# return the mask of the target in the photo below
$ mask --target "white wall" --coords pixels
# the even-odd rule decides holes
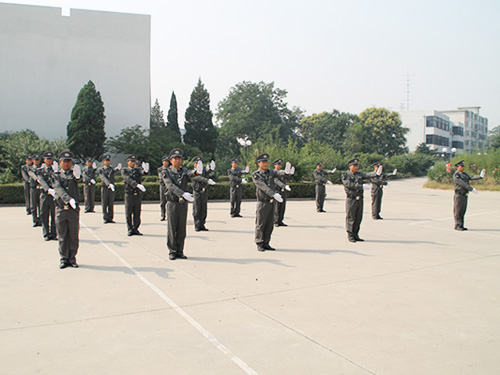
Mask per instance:
[[[149,127],[150,97],[150,15],[141,15],[71,9],[70,17],[61,16],[61,8],[18,5],[0,3],[0,131],[30,128],[41,136],[52,139],[66,135],[66,128],[79,91],[91,79],[103,98],[106,118],[106,133],[108,137],[118,134],[122,128],[138,124]]]

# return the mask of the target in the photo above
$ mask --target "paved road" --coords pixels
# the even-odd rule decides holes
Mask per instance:
[[[499,374],[500,364],[500,193],[484,192],[470,197],[466,222],[469,232],[454,232],[452,217],[452,192],[422,189],[423,179],[394,181],[385,191],[381,221],[372,221],[368,198],[360,234],[367,242],[348,243],[344,227],[344,194],[341,186],[329,186],[325,214],[317,214],[312,200],[289,200],[285,220],[289,227],[275,229],[271,243],[278,251],[258,253],[253,241],[255,202],[243,202],[241,219],[230,219],[228,202],[209,202],[208,232],[195,232],[190,219],[185,253],[190,259],[169,261],[166,246],[166,224],[159,221],[159,204],[143,205],[141,237],[127,237],[123,204],[116,207],[117,224],[103,225],[100,213],[81,215],[79,269],[58,269],[57,242],[43,242],[40,228],[33,228],[22,207],[1,207],[0,296],[0,373],[5,374],[354,374],[420,375]]]

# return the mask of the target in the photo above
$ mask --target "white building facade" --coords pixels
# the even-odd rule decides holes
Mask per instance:
[[[479,107],[468,107],[450,111],[425,110],[403,111],[399,113],[404,127],[409,128],[409,132],[406,136],[407,140],[407,145],[410,151],[414,151],[419,144],[424,143],[428,145],[430,149],[442,154],[450,154],[466,152],[469,153],[483,148],[487,137],[488,127],[488,120],[478,115]],[[471,108],[477,108],[477,113],[472,112]]]
[[[105,129],[107,137],[117,135],[122,128],[138,124],[149,127],[150,106],[150,15],[141,15],[72,9],[63,13],[62,8],[7,4],[0,2],[0,131],[15,131],[28,128],[33,130],[40,136],[51,139],[66,136],[66,128],[79,91],[89,80],[93,81],[104,102],[106,121]]]

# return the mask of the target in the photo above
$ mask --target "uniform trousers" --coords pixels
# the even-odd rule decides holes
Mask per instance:
[[[198,192],[196,191],[193,192],[194,203],[193,201],[193,216],[194,220],[195,228],[200,229],[204,228],[207,216],[208,190]]]
[[[231,216],[235,216],[240,214],[241,205],[242,197],[242,188],[241,186],[237,187],[236,186],[234,187],[230,187],[230,202],[231,206],[230,213]]]
[[[167,227],[167,246],[169,250],[169,253],[178,256],[183,255],[184,244],[186,236],[186,227],[188,206],[186,202],[177,202],[167,201],[167,218],[168,222]]]
[[[159,192],[160,196],[160,205],[161,215],[161,219],[165,219],[166,215],[166,203],[167,205],[166,192],[167,190],[165,186],[161,184],[160,183],[160,188]]]
[[[256,216],[255,241],[257,245],[269,245],[274,226],[273,224],[274,220],[274,202],[265,202],[257,201]]]
[[[79,206],[75,209],[69,208],[67,210],[56,207],[56,224],[59,242],[59,251],[61,262],[68,263],[76,263],[76,256],[79,245]]]
[[[84,186],[84,190],[85,208],[85,212],[92,212],[94,211],[95,201],[95,185],[90,183],[85,183]]]
[[[454,211],[455,227],[464,227],[464,217],[466,212],[468,201],[468,196],[466,195],[462,195],[455,193],[454,196]]]
[[[372,218],[377,218],[380,216],[381,208],[381,204],[383,193],[383,189],[379,188],[380,189],[372,190],[371,194],[372,198]]]
[[[324,203],[326,194],[326,190],[325,185],[321,184],[320,185],[316,184],[316,205],[317,211],[319,211],[323,210]]]
[[[141,223],[141,197],[140,193],[125,193],[125,208],[127,227],[129,232],[138,230]]]
[[[283,222],[286,205],[286,192],[282,191],[281,193],[283,200],[282,204],[276,201],[275,203],[274,214],[274,223],[277,224],[282,224]]]
[[[31,201],[30,197],[31,193],[30,189],[30,185],[28,182],[24,182],[24,193],[26,212],[27,214],[31,214]]]
[[[40,198],[41,190],[35,187],[33,188],[32,186],[31,190],[31,194],[30,198],[31,202],[31,212],[34,224],[40,224]]]
[[[346,200],[346,230],[349,236],[353,238],[357,238],[359,233],[361,221],[362,221],[363,209],[363,198],[358,199],[348,198]]]
[[[40,214],[43,231],[43,238],[49,238],[56,237],[56,233],[55,214],[55,203],[52,196],[46,193],[41,193],[41,209]],[[50,220],[50,225],[48,224]]]
[[[115,192],[108,188],[103,186],[101,189],[101,200],[103,216],[103,220],[106,222],[113,220],[114,214],[114,208]]]

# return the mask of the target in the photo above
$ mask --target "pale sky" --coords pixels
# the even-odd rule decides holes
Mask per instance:
[[[144,14],[151,14],[151,100],[158,98],[166,119],[172,90],[176,93],[181,127],[191,93],[200,76],[210,94],[212,112],[216,112],[218,102],[228,95],[230,88],[242,81],[275,82],[275,86],[288,91],[287,100],[290,108],[296,105],[306,111],[306,115],[337,109],[344,112],[359,113],[371,106],[384,107],[397,111],[406,107],[406,75],[410,73],[410,109],[453,109],[464,106],[481,106],[481,115],[489,118],[489,130],[500,125],[500,21],[500,0],[465,1],[461,0],[341,0],[184,0],[180,1],[126,0],[40,0],[36,1],[4,1],[11,3]]]

